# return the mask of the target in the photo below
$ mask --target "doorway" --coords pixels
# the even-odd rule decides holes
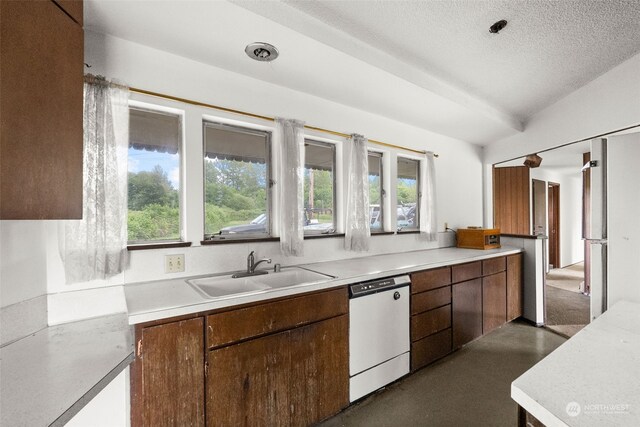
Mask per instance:
[[[561,268],[560,253],[560,184],[551,182],[548,182],[548,226],[549,232],[548,236],[549,242],[549,269]]]

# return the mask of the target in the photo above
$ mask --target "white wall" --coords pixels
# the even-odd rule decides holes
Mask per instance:
[[[267,83],[113,37],[86,32],[85,60],[92,65],[91,72],[124,81],[131,86],[271,116],[282,116],[302,119],[311,124],[348,133],[357,132],[372,138],[395,144],[436,151],[441,156],[436,160],[439,230],[444,232],[444,221],[455,227],[481,223],[482,216],[481,149],[473,145],[326,100]],[[450,244],[449,240],[434,244],[425,242],[418,235],[373,237],[370,253],[356,253],[343,251],[341,237],[305,241],[305,257],[280,257],[277,243],[243,243],[213,246],[200,246],[199,242],[202,237],[202,216],[199,201],[202,196],[201,171],[187,170],[185,174],[188,201],[194,208],[187,211],[187,239],[195,245],[190,248],[168,249],[131,252],[130,266],[124,273],[106,281],[66,285],[57,249],[57,225],[54,221],[45,226],[50,314],[50,323],[72,320],[76,316],[122,309],[119,299],[120,291],[104,291],[110,287],[118,287],[125,283],[162,279],[171,277],[164,273],[164,254],[185,253],[186,272],[171,276],[184,276],[242,269],[249,250],[255,250],[259,256],[268,256],[285,265],[432,247]],[[204,114],[224,119],[247,120],[257,125],[273,126],[269,123],[211,110],[134,94],[131,98],[186,110],[186,146],[183,155],[195,160],[192,164],[201,163],[201,119]],[[397,150],[373,146],[384,150],[390,159],[388,174],[393,174]],[[92,297],[86,292],[78,293],[91,288]],[[390,198],[394,197],[392,186]]]
[[[572,264],[583,261],[584,255],[582,236],[582,176],[577,170],[575,174],[558,173],[542,168],[531,169],[531,179],[537,179],[542,181],[560,184],[560,267],[565,267]],[[548,228],[548,214],[547,216],[547,230]]]
[[[524,132],[495,142],[484,148],[485,205],[484,225],[491,226],[493,222],[491,164],[519,157],[545,149],[607,133],[640,123],[640,54],[638,54],[552,105],[533,116],[526,125]]]

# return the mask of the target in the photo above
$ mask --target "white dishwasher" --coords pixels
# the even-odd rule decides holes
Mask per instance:
[[[394,277],[351,285],[349,289],[350,303],[350,325],[349,334],[350,354],[349,358],[350,380],[350,403],[409,373],[410,367],[410,337],[409,333],[410,316],[409,311],[410,279],[408,275]]]

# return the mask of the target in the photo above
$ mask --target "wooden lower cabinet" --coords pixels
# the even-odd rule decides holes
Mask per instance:
[[[465,344],[481,336],[483,331],[482,322],[483,322],[482,285],[482,279],[476,279],[452,285],[452,322],[453,348],[456,349],[461,347]]]
[[[288,331],[209,351],[207,383],[207,426],[246,426],[253,425],[276,426],[290,426],[289,395],[291,369],[290,332]]]
[[[312,425],[337,413],[342,409],[349,405],[349,390],[348,315],[344,315],[293,330],[291,334],[291,373],[290,382],[291,426],[307,426]]]
[[[131,420],[133,426],[205,426],[204,399],[204,318],[195,318],[142,328],[138,348],[138,356],[132,366],[132,403]]]
[[[136,326],[137,356],[132,366],[131,387],[132,392],[131,419],[133,426],[309,426],[337,413],[349,404],[348,295],[346,287],[209,313],[204,313],[187,320],[172,319]],[[236,332],[225,330],[234,327],[235,311],[242,312]],[[284,306],[288,307],[287,316],[280,316]],[[274,326],[269,326],[273,318],[280,318]]]
[[[485,334],[506,323],[506,313],[507,309],[506,294],[506,273],[502,272],[482,278],[482,304],[483,322],[482,333]]]
[[[506,297],[507,307],[506,320],[510,321],[523,315],[523,269],[522,260],[523,256],[521,253],[512,255],[507,256],[507,270]]]
[[[207,380],[207,426],[309,426],[334,414],[348,405],[348,316],[345,315],[292,330],[251,340],[210,351]]]

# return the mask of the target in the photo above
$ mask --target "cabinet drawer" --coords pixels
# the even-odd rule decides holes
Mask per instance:
[[[452,351],[452,336],[451,327],[442,331],[412,343],[411,348],[411,370],[414,371],[423,367],[448,354]]]
[[[482,261],[482,275],[485,276],[501,272],[506,270],[506,257],[496,257],[498,258],[493,258]]]
[[[443,268],[438,268],[419,272],[411,274],[411,293],[417,293],[437,288],[451,284],[451,267],[441,267]]]
[[[451,286],[446,286],[437,289],[412,295],[411,298],[411,314],[413,315],[437,308],[451,303]]]
[[[475,262],[457,265],[452,266],[452,283],[456,283],[463,282],[468,280],[477,278],[482,276],[482,262],[480,261]]]
[[[427,336],[451,327],[451,305],[447,305],[442,307],[419,314],[411,317],[411,338],[413,342]]]
[[[209,348],[221,346],[246,339],[284,330],[348,313],[348,294],[347,287],[320,293],[305,295],[214,314],[207,316],[207,344]]]

